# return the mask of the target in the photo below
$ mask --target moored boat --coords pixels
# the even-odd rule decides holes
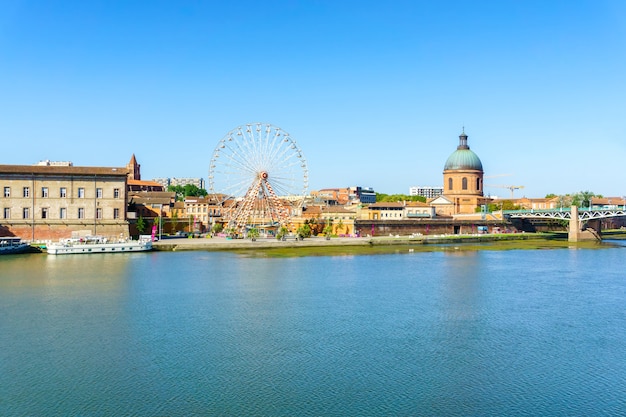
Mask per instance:
[[[5,254],[10,254],[23,253],[27,252],[31,250],[31,246],[27,243],[22,241],[20,237],[0,237],[0,255]]]
[[[152,241],[143,239],[141,240],[125,240],[111,241],[104,237],[98,236],[91,236],[78,239],[66,239],[57,243],[47,245],[47,253],[51,255],[76,254],[111,253],[121,253],[150,251],[152,248]]]

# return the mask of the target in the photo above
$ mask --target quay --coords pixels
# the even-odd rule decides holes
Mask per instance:
[[[359,246],[387,246],[394,245],[427,244],[475,243],[511,240],[541,239],[543,235],[532,233],[519,233],[515,234],[486,234],[464,235],[439,235],[399,236],[355,237],[339,237],[328,240],[322,237],[310,237],[302,240],[288,239],[283,241],[272,238],[260,238],[255,241],[248,239],[230,239],[221,237],[205,238],[167,238],[153,243],[153,250],[158,251],[205,251],[265,249],[316,247]]]

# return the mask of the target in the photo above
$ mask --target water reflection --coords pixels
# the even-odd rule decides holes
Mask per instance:
[[[621,266],[623,248],[600,250],[560,250],[455,251],[453,247],[444,251],[349,257],[251,258],[229,253],[187,252],[64,257],[35,256],[0,260],[0,353],[10,360],[0,361],[1,415],[507,415],[515,414],[554,415],[617,414],[626,407],[626,359],[624,355],[626,284]]]

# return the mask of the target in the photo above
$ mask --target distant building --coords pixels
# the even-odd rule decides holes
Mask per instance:
[[[443,187],[439,186],[440,187],[420,186],[414,186],[409,188],[409,196],[421,196],[430,199],[438,197],[443,194]]]
[[[43,160],[38,162],[36,165],[39,166],[73,166],[73,163],[70,161],[57,161]]]
[[[327,188],[325,189],[321,189],[317,191],[311,191],[311,196],[314,204],[323,204],[331,206],[334,205],[344,205],[348,203],[350,199],[349,195],[350,193],[349,188]]]
[[[341,188],[331,188],[321,189],[317,191],[311,191],[311,196],[314,204],[337,205],[341,205],[341,206],[353,204],[370,204],[376,202],[376,192],[370,187],[351,186],[353,187]]]
[[[167,189],[170,184],[170,179],[168,178],[153,178],[152,181],[158,183],[162,185],[163,189],[167,190]]]
[[[177,186],[194,185],[200,189],[205,189],[205,180],[202,178],[179,178],[173,177],[175,178],[155,178],[151,181],[159,183],[163,186],[166,191],[169,186]]]
[[[372,187],[364,187],[356,186],[354,187],[350,187],[350,197],[353,202],[359,202],[363,204],[371,204],[376,202],[376,193]]]

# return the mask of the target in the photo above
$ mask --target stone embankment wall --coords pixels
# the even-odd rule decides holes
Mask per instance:
[[[72,233],[99,235],[109,237],[121,237],[125,238],[129,236],[129,230],[128,223],[124,222],[107,222],[99,223],[95,225],[84,222],[68,222],[64,224],[56,224],[51,222],[47,224],[40,224],[32,225],[22,224],[0,225],[0,236],[16,236],[28,241],[57,241],[61,239],[72,237]]]

